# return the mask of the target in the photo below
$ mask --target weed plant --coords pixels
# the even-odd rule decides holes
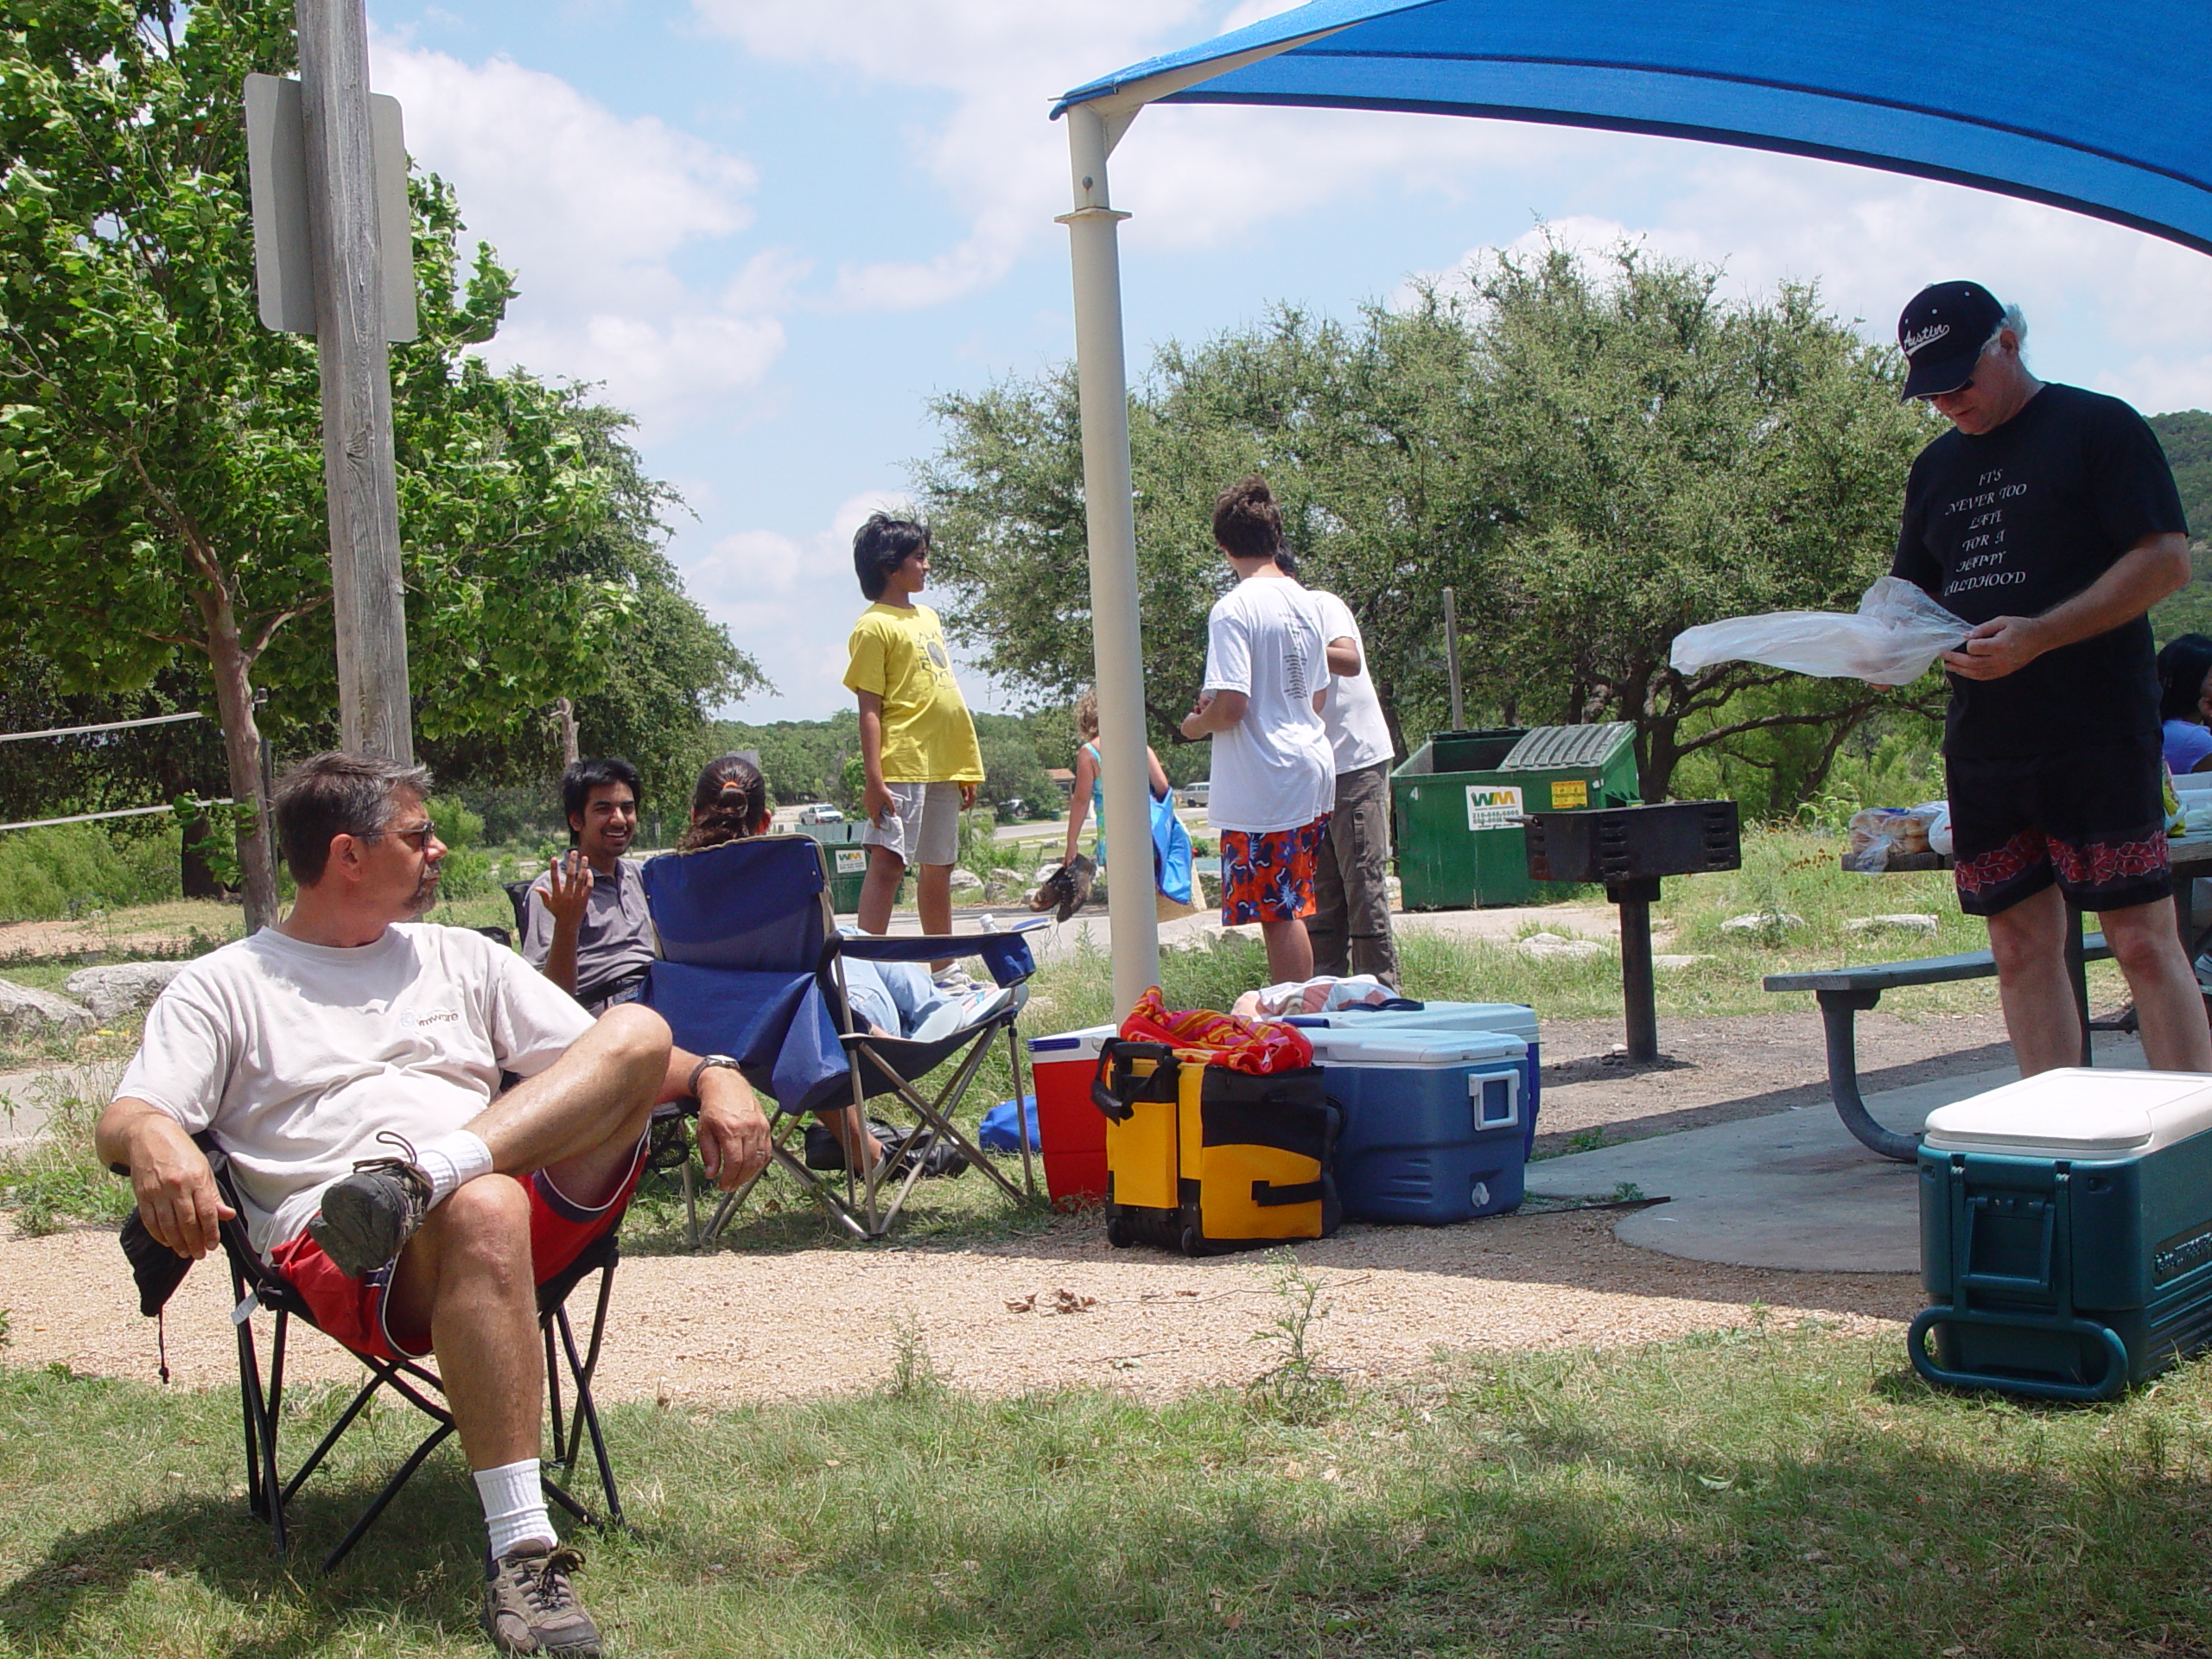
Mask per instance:
[[[578,1583],[621,1654],[860,1659],[924,1655],[1418,1658],[1421,1656],[2005,1656],[2050,1659],[2202,1653],[2212,1645],[2202,1542],[2212,1522],[2212,1389],[2200,1364],[2110,1407],[2059,1410],[1933,1393],[1904,1367],[1896,1337],[1864,1340],[1769,1323],[1684,1342],[1600,1352],[1446,1355],[1415,1379],[1349,1391],[1340,1409],[1294,1421],[1230,1388],[1154,1405],[1100,1389],[988,1400],[932,1385],[719,1412],[617,1404],[606,1415],[632,1531],[581,1541],[591,1561]],[[413,1440],[410,1414],[371,1412],[296,1500],[294,1558],[276,1560],[242,1496],[236,1398],[0,1366],[0,1484],[10,1495],[10,1526],[0,1529],[0,1652],[91,1659],[115,1654],[475,1655],[480,1515],[457,1451],[437,1452],[350,1562],[328,1579],[310,1567]],[[302,1446],[342,1403],[335,1389],[287,1390],[288,1439]]]

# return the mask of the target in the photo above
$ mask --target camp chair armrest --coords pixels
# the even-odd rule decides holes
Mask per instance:
[[[825,957],[834,954],[867,961],[920,963],[976,957],[982,958],[997,984],[1003,986],[1020,982],[1033,976],[1036,963],[1025,933],[1039,922],[1006,931],[935,936],[838,936],[825,947]]]

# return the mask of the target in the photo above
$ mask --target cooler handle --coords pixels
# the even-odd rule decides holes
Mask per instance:
[[[2123,1340],[2109,1327],[2088,1319],[2075,1319],[2040,1320],[2004,1316],[1938,1305],[1925,1309],[1913,1320],[1908,1333],[1908,1352],[1914,1368],[1923,1378],[1940,1386],[1993,1389],[2054,1401],[2086,1402],[2113,1399],[2124,1391],[2131,1368]],[[2099,1339],[2108,1360],[2103,1377],[2092,1383],[2074,1383],[2038,1380],[2017,1375],[1954,1370],[1938,1364],[1926,1353],[1927,1338],[1936,1326],[1946,1324],[1980,1324],[1998,1328],[2065,1330]]]
[[[2056,1205],[2054,1200],[2027,1198],[2024,1203],[2031,1213],[2040,1212],[2042,1225],[2040,1271],[2031,1275],[1972,1272],[1970,1268],[1976,1217],[1993,1204],[1993,1195],[1982,1194],[1968,1198],[1966,1206],[1963,1253],[1959,1263],[1959,1283],[1965,1287],[1996,1290],[2052,1290],[2056,1237]]]
[[[1092,1102],[1110,1122],[1125,1122],[1134,1115],[1133,1107],[1122,1100],[1108,1082],[1109,1070],[1118,1059],[1152,1058],[1159,1069],[1172,1069],[1174,1051],[1167,1045],[1113,1038],[1103,1041],[1090,1090]]]

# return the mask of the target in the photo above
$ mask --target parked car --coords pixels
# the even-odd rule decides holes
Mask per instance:
[[[798,822],[804,825],[823,825],[842,823],[845,821],[843,813],[833,805],[823,804],[812,804],[801,808]]]
[[[1210,780],[1199,780],[1185,785],[1179,792],[1179,798],[1184,806],[1193,808],[1203,808],[1208,805],[1210,794]]]

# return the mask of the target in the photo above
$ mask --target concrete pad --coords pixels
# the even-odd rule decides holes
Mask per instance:
[[[1630,1183],[1647,1197],[1668,1196],[1671,1202],[1627,1214],[1614,1230],[1622,1243],[1691,1260],[1798,1271],[1910,1273],[1919,1270],[1916,1166],[1884,1159],[1860,1146],[1845,1129],[1832,1104],[1825,1103],[1547,1160],[1529,1166],[1528,1192],[1544,1198],[1609,1198]],[[2008,1067],[1923,1083],[1868,1097],[1868,1109],[1882,1125],[1901,1133],[1917,1131],[1933,1109],[2011,1082],[2018,1074]],[[2140,1067],[2141,1049],[2132,1037],[2100,1033],[2097,1052],[2101,1065]]]

